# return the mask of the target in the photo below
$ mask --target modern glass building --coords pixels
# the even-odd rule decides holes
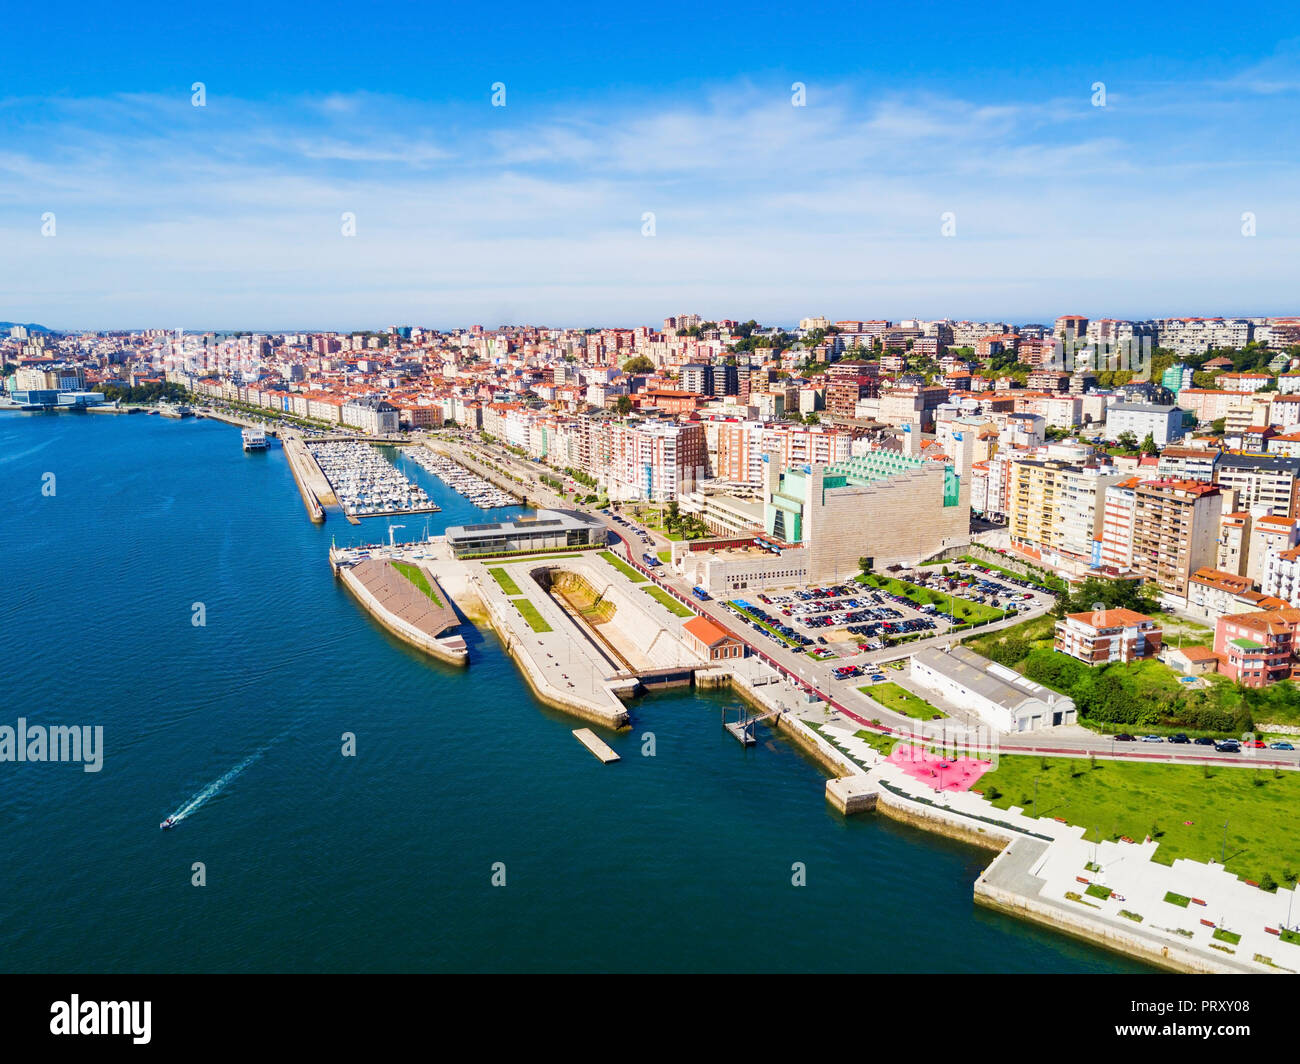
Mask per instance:
[[[483,523],[448,527],[445,534],[448,545],[456,558],[529,551],[539,551],[598,545],[605,543],[605,529],[601,522],[578,511],[566,510],[541,510],[532,516],[519,517],[511,521]]]

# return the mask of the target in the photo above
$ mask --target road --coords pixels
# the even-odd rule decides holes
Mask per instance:
[[[964,726],[950,721],[923,731],[917,721],[888,709],[857,690],[854,680],[841,681],[833,677],[832,669],[842,663],[882,665],[887,662],[907,659],[916,648],[946,646],[960,641],[970,631],[938,635],[897,647],[819,662],[737,624],[736,619],[715,600],[700,602],[691,597],[691,586],[678,576],[649,569],[639,560],[644,547],[610,517],[558,496],[538,480],[541,471],[557,477],[564,474],[522,459],[499,446],[472,441],[472,449],[488,453],[493,461],[525,479],[531,494],[550,507],[577,508],[604,522],[610,541],[620,543],[628,562],[696,612],[705,615],[746,644],[751,652],[793,682],[867,728],[937,741],[945,731],[950,735]],[[1245,748],[1238,754],[1221,754],[1208,747],[1165,743],[1117,742],[1110,736],[1053,733],[1002,733],[996,738],[1000,750],[1013,754],[1084,757],[1130,761],[1300,769],[1300,751],[1257,750]],[[1047,612],[1047,607],[1040,607],[981,628],[981,633],[1017,625]],[[655,543],[648,553],[671,549],[671,542],[652,529],[646,529]]]

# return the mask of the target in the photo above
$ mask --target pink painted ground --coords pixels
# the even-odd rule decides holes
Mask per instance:
[[[967,791],[992,767],[990,762],[964,757],[956,760],[945,760],[913,744],[899,743],[890,756],[888,761],[900,767],[912,778],[937,791]]]

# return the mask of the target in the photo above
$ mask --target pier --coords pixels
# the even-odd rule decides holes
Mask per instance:
[[[448,663],[468,664],[468,650],[464,638],[458,634],[443,636],[445,630],[458,626],[460,622],[448,596],[432,573],[420,566],[415,567],[428,588],[427,592],[396,568],[392,561],[362,556],[365,552],[348,552],[331,550],[330,560],[336,574],[369,612],[387,629],[399,638]]]
[[[286,436],[283,441],[286,457],[310,518],[313,522],[322,523],[325,519],[322,497],[331,502],[336,501],[323,474],[320,470],[310,452],[298,437]]]
[[[596,757],[604,764],[609,764],[621,760],[619,755],[614,751],[588,728],[574,729],[572,734]]]

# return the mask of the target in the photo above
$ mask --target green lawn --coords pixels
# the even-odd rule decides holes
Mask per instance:
[[[887,757],[899,741],[897,737],[889,734],[863,729],[855,733],[856,737],[869,743],[873,749]]]
[[[963,555],[958,561],[982,567],[1012,579],[1026,580],[1043,590],[1055,590],[1044,583],[1037,577],[1025,575],[984,560],[968,555]]]
[[[649,585],[640,589],[655,599],[677,616],[684,618],[694,616],[694,612],[680,602],[664,590],[656,586]]]
[[[1197,861],[1219,861],[1226,831],[1226,869],[1241,877],[1260,883],[1267,872],[1280,882],[1300,866],[1300,834],[1294,830],[1294,809],[1300,800],[1300,772],[1284,772],[1279,779],[1269,770],[1246,767],[1210,767],[1208,779],[1202,766],[1139,764],[1099,760],[1094,769],[1086,759],[1047,758],[1043,770],[1038,757],[1002,755],[995,770],[982,777],[978,788],[998,807],[1022,806],[1028,815],[1058,817],[1085,828],[1087,840],[1130,838],[1140,843],[1154,829],[1159,846],[1153,860],[1169,865],[1179,856]],[[1036,778],[1038,809],[1033,808]]]
[[[874,574],[862,574],[855,579],[859,582],[906,598],[917,606],[933,604],[947,613],[950,609],[957,621],[975,624],[1003,619],[1007,615],[1004,610],[973,602],[955,595],[951,596],[947,593],[920,587],[909,582],[893,578],[880,577]]]
[[[426,575],[422,569],[410,563],[398,562],[393,562],[394,568],[410,581],[440,608],[443,604],[429,583]]]
[[[520,589],[511,577],[506,573],[504,568],[489,568],[489,573],[498,584],[506,595],[511,596],[517,596],[521,594]]]
[[[991,651],[994,645],[1005,640],[1024,640],[1031,645],[1031,649],[1044,648],[1051,649],[1054,641],[1054,631],[1055,619],[1049,613],[995,632],[986,633],[966,639],[965,643],[977,652],[987,657],[992,657]]]
[[[925,700],[909,692],[899,685],[891,682],[881,684],[862,686],[857,689],[892,710],[918,720],[927,720],[946,717],[944,713]]]
[[[551,627],[540,614],[534,605],[527,598],[514,598],[510,601],[519,611],[534,632],[543,633],[553,631]]]
[[[661,551],[657,552],[657,559],[665,565],[670,563],[672,555],[670,550],[666,551]]]
[[[790,639],[748,611],[743,609],[731,601],[731,605],[742,614],[791,648],[802,648],[802,644]],[[816,655],[816,650],[810,647],[809,653]]]
[[[635,583],[645,583],[647,578],[609,551],[602,551],[599,556],[613,566],[631,581]]]

